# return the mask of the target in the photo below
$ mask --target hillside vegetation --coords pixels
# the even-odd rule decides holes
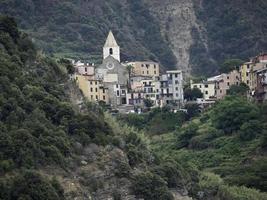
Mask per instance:
[[[164,161],[156,157],[148,148],[148,142],[143,134],[125,125],[120,124],[110,116],[104,113],[101,108],[83,99],[83,102],[75,101],[83,98],[73,82],[69,79],[68,74],[73,72],[72,66],[65,60],[55,60],[39,53],[26,35],[18,30],[14,19],[1,16],[0,21],[0,133],[0,200],[24,200],[103,199],[130,199],[144,198],[148,200],[174,200],[173,190],[177,193],[189,190],[195,184],[192,180],[194,170],[189,167],[186,171],[183,166],[170,159]]]
[[[205,29],[207,41],[207,49],[200,38],[199,32],[195,29],[191,30],[195,39],[195,43],[191,49],[191,63],[193,66],[193,70],[195,74],[203,75],[216,72],[221,64],[227,59],[233,59],[240,58],[238,59],[248,60],[248,58],[253,57],[263,52],[267,51],[267,35],[265,34],[267,31],[267,2],[262,0],[249,1],[243,0],[234,0],[236,1],[224,0],[219,1],[213,0],[194,0],[196,14],[201,26]]]
[[[122,61],[141,60],[146,59],[160,61],[163,66],[170,68],[175,66],[176,62],[174,55],[168,45],[163,39],[156,21],[153,18],[144,4],[141,0],[132,1],[128,0],[120,0],[116,1],[110,0],[94,0],[90,1],[80,0],[75,1],[65,0],[33,0],[21,2],[14,0],[5,0],[0,2],[0,12],[15,17],[19,24],[20,28],[29,34],[37,45],[47,53],[57,56],[61,56],[70,58],[83,59],[91,62],[100,63],[102,60],[102,49],[109,30],[113,31],[118,43],[122,48]]]
[[[180,162],[190,163],[198,168],[201,172],[199,185],[204,192],[204,196],[208,198],[213,195],[218,196],[223,199],[262,199],[267,198],[260,195],[250,196],[252,192],[244,187],[254,188],[263,192],[267,191],[266,173],[267,167],[266,153],[267,141],[266,122],[267,120],[266,105],[258,105],[251,103],[239,96],[228,96],[226,99],[219,102],[212,108],[200,116],[195,118],[181,127],[176,129],[173,133],[166,134],[152,137],[152,149],[161,157],[174,159]],[[236,194],[226,195],[229,192],[233,192]],[[229,184],[231,187],[226,189]],[[235,187],[240,185],[241,188]]]
[[[79,59],[83,59],[91,62],[100,63],[102,59],[102,47],[109,30],[112,29],[119,44],[122,48],[122,61],[146,59],[160,61],[163,67],[170,69],[178,66],[172,50],[179,51],[170,45],[171,38],[167,39],[161,35],[160,24],[151,14],[148,7],[143,0],[137,0],[133,1],[129,0],[79,0],[75,1],[65,0],[28,0],[23,2],[15,0],[2,0],[0,3],[0,13],[15,17],[18,22],[20,28],[27,32],[40,49],[44,50],[45,53],[61,57],[65,57]],[[212,75],[218,72],[218,68],[226,59],[237,58],[246,60],[248,58],[267,50],[266,36],[267,28],[267,5],[266,1],[260,0],[253,1],[239,0],[234,1],[224,0],[219,1],[209,0],[192,0],[194,4],[194,9],[200,30],[193,26],[191,33],[194,41],[190,51],[190,64],[193,70],[193,74],[202,75]],[[154,0],[148,5],[152,6],[164,2],[158,0]],[[163,4],[163,8],[159,14],[161,16],[165,8]]]

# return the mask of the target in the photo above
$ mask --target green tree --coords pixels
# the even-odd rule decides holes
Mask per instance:
[[[230,95],[243,95],[243,96],[247,95],[248,90],[249,92],[249,87],[244,83],[239,84],[241,85],[231,85],[229,89],[228,91],[227,89],[227,94]]]
[[[145,107],[149,109],[150,111],[150,109],[154,104],[152,100],[148,99],[144,99],[144,103]]]
[[[184,92],[184,98],[189,101],[192,100],[196,100],[198,98],[202,98],[203,96],[203,95],[200,89],[196,88],[190,89],[192,88],[186,88]]]
[[[134,178],[133,189],[135,194],[138,196],[147,200],[156,200],[154,199],[161,200],[173,200],[173,197],[169,191],[166,183],[161,177],[148,171],[149,172],[144,172],[138,175]]]
[[[187,104],[186,103],[185,108],[187,111],[187,116],[189,120],[191,118],[199,115],[201,110],[200,109],[199,105],[194,103],[195,104]]]
[[[236,69],[242,64],[244,63],[244,61],[239,59],[229,59],[225,61],[220,67],[220,72],[223,73],[228,73]]]
[[[224,130],[225,133],[232,133],[232,132],[240,130],[240,127],[246,122],[250,120],[258,120],[259,118],[259,110],[257,106],[249,102],[245,99],[241,97],[234,96],[231,96],[227,97],[218,103],[213,109],[211,119],[216,128]]]
[[[245,140],[245,141],[254,139],[257,136],[261,135],[263,128],[262,122],[258,120],[250,120],[252,121],[245,122],[240,128],[239,132],[239,136],[241,140]]]

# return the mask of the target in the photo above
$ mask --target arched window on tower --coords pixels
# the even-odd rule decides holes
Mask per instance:
[[[113,49],[111,47],[109,50],[109,55],[113,55]]]

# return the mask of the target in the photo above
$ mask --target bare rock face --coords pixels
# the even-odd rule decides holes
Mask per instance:
[[[205,40],[201,33],[203,32],[198,24],[194,8],[193,0],[163,0],[165,1],[157,0],[146,0],[146,2],[149,6],[151,12],[160,24],[161,32],[164,37],[169,43],[177,59],[177,69],[184,70],[189,75],[191,71],[190,58],[190,49],[194,42],[192,35],[192,30],[194,29],[198,31],[202,40]]]

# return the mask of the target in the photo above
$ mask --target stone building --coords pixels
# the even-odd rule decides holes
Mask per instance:
[[[160,75],[160,72],[159,63],[158,63],[151,61],[136,61],[138,62],[133,62],[125,63],[125,65],[129,65],[132,66],[132,75],[135,76],[144,76],[155,77]]]
[[[255,97],[258,102],[262,102],[267,100],[267,66],[266,68],[259,70],[256,72],[257,81],[257,85],[255,89]]]
[[[216,82],[215,91],[215,95],[217,99],[221,99],[225,97],[228,91],[232,85],[239,85],[241,83],[241,79],[240,74],[238,70],[234,70],[228,73],[221,74],[218,78]],[[210,80],[209,78],[208,81]]]

